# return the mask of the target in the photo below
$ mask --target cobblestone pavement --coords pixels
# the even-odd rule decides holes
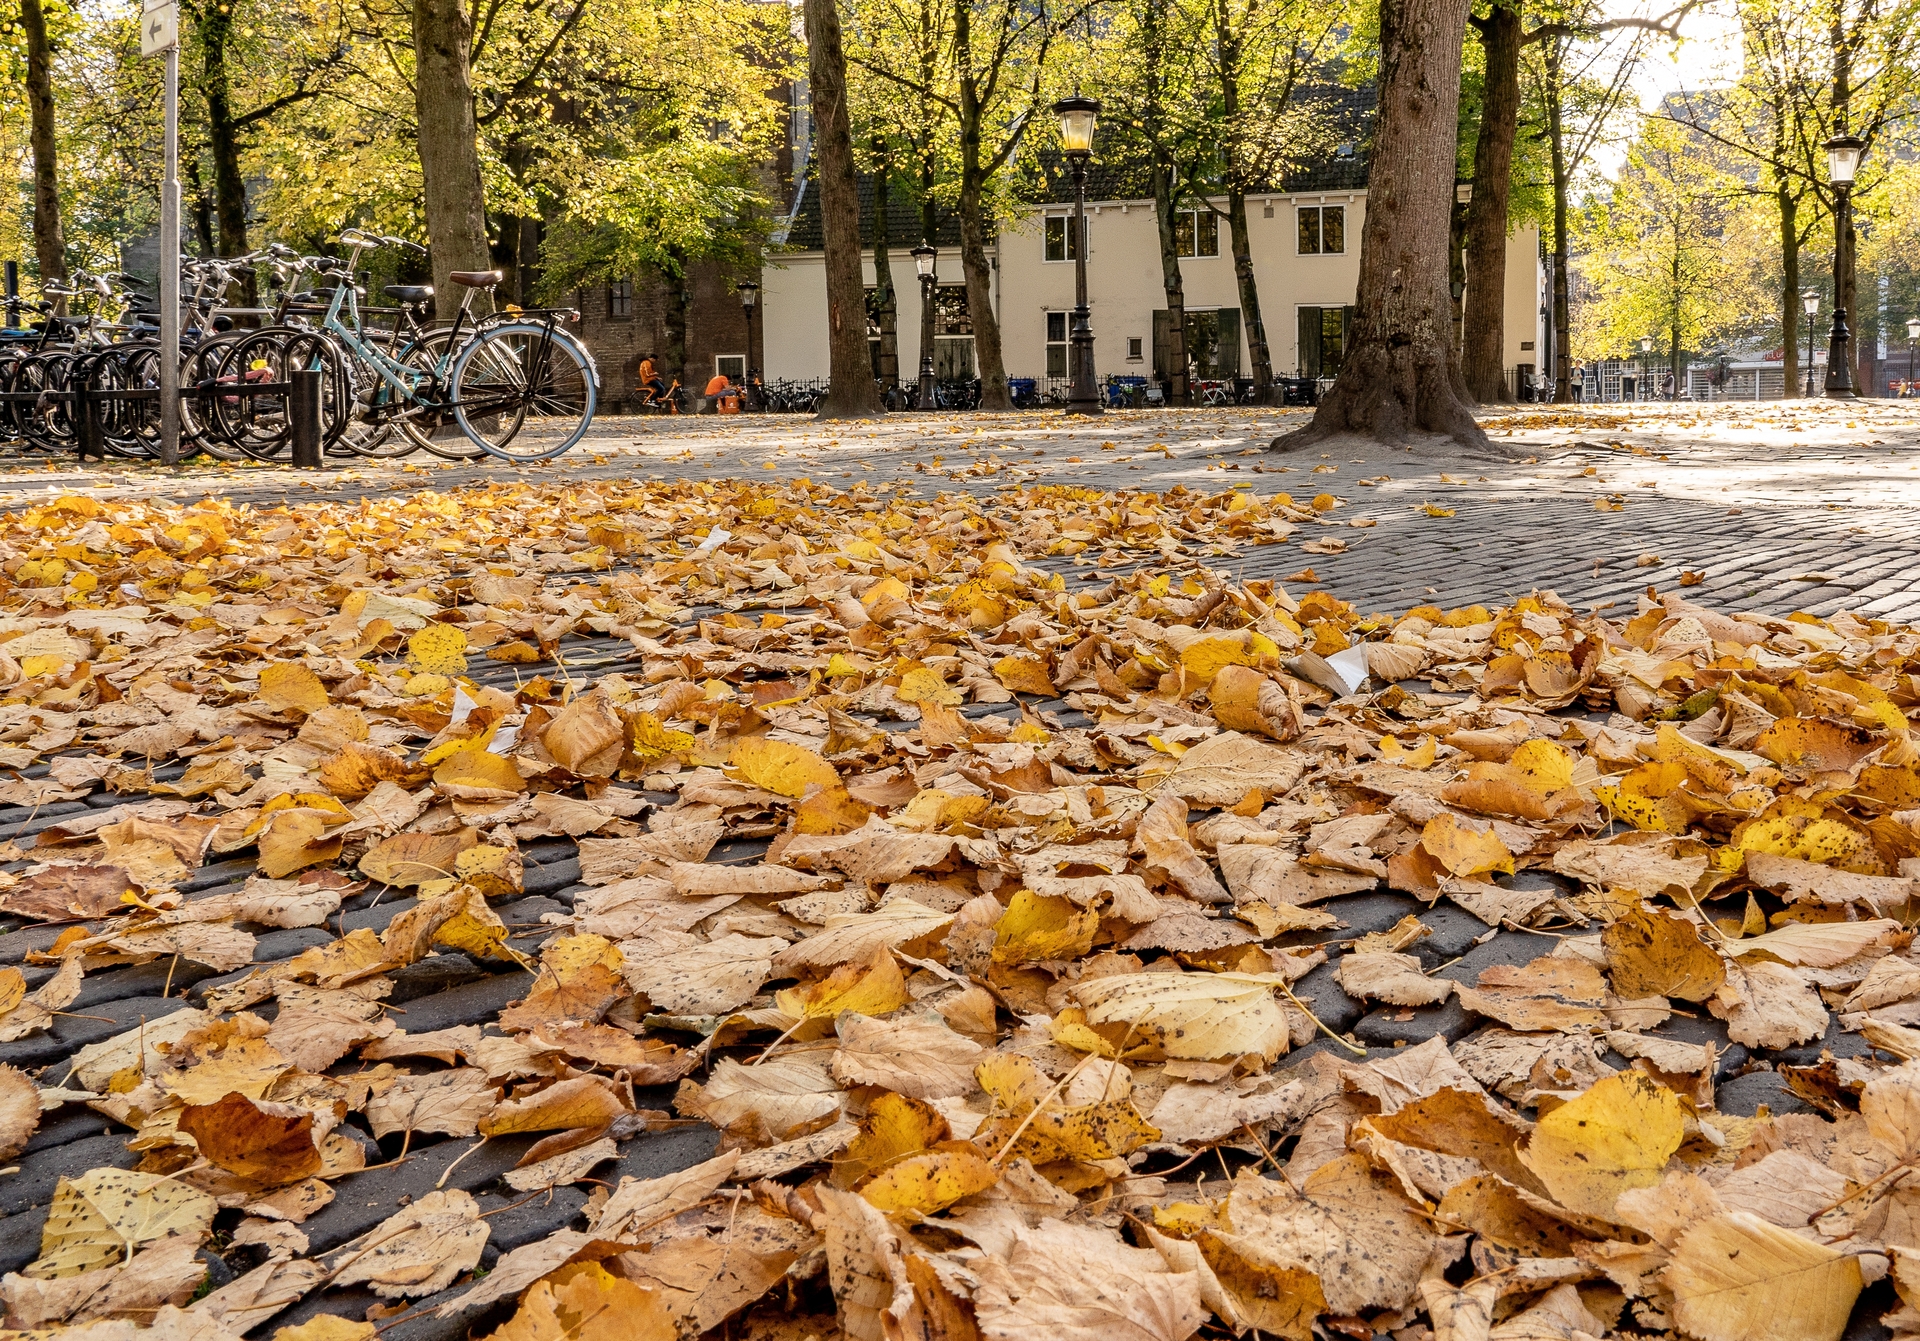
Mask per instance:
[[[0,507],[79,488],[110,495],[158,493],[188,502],[212,494],[263,507],[315,498],[348,499],[513,479],[572,483],[610,477],[710,479],[810,477],[823,482],[897,482],[926,495],[947,488],[987,495],[1025,483],[1142,490],[1250,488],[1256,494],[1335,495],[1337,529],[1303,528],[1288,543],[1226,554],[1169,555],[1170,562],[1202,561],[1249,576],[1284,578],[1296,591],[1324,585],[1368,609],[1398,610],[1427,601],[1496,601],[1544,587],[1579,605],[1620,605],[1646,586],[1690,585],[1690,595],[1724,608],[1824,614],[1841,608],[1902,619],[1920,618],[1920,410],[1893,402],[1790,401],[1711,406],[1525,407],[1482,415],[1492,439],[1512,457],[1480,459],[1359,444],[1281,454],[1262,450],[1274,436],[1305,422],[1308,411],[1129,411],[1086,422],[1051,412],[999,415],[896,416],[883,421],[822,424],[801,417],[606,418],[568,459],[533,468],[423,461],[334,463],[317,477],[274,467],[192,467],[173,475],[152,464],[0,468]],[[1344,553],[1302,553],[1303,542],[1343,539]]]

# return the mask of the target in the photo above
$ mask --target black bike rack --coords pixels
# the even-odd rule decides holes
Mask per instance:
[[[290,381],[225,385],[205,384],[179,389],[181,400],[286,395],[291,430],[292,464],[296,469],[322,469],[320,370],[302,369],[291,372]],[[0,404],[58,401],[80,407],[75,419],[75,440],[78,456],[83,460],[92,457],[105,461],[105,428],[100,410],[108,402],[158,401],[159,392],[152,388],[97,391],[82,388],[66,392],[0,392]]]

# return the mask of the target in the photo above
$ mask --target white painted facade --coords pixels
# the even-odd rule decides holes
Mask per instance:
[[[1365,206],[1364,190],[1250,197],[1248,211],[1256,280],[1275,375],[1291,377],[1299,366],[1299,308],[1340,308],[1355,301]],[[1154,311],[1165,308],[1155,216],[1151,201],[1089,202],[1088,285],[1097,374],[1152,376]],[[1048,314],[1071,310],[1074,302],[1074,263],[1047,257],[1044,219],[1071,213],[1071,205],[1028,206],[990,248],[1006,370],[1011,378],[1047,376]],[[823,257],[816,251],[771,257],[763,274],[764,368],[768,380],[825,378],[829,375]],[[1538,229],[1529,225],[1511,234],[1507,264],[1504,367],[1540,366],[1543,343]],[[1226,221],[1219,219],[1216,254],[1181,259],[1187,311],[1240,309]],[[897,296],[899,357],[902,379],[910,381],[920,365],[920,287],[904,242],[890,252],[890,269]],[[1300,254],[1298,211],[1328,206],[1344,209],[1345,245],[1337,254]],[[943,247],[938,272],[942,285],[961,283],[959,251]],[[1238,365],[1242,377],[1251,372],[1242,321]],[[870,251],[864,262],[867,284],[874,276]]]

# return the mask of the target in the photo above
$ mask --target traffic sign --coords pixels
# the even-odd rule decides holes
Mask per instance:
[[[145,0],[141,21],[141,53],[143,57],[153,56],[176,46],[178,37],[178,8],[176,0]]]

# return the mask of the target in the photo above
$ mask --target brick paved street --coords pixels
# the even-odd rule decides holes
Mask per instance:
[[[995,416],[899,416],[877,423],[818,424],[801,417],[603,419],[584,446],[555,466],[521,469],[414,459],[399,463],[334,462],[318,477],[271,467],[191,467],[173,478],[150,464],[0,470],[0,506],[79,488],[120,495],[160,492],[188,502],[211,493],[262,506],[316,497],[347,498],[516,478],[573,482],[613,476],[897,481],[923,494],[951,488],[987,495],[1017,484],[1215,492],[1228,487],[1340,499],[1330,527],[1302,527],[1285,544],[1169,557],[1287,581],[1296,592],[1322,584],[1368,609],[1398,610],[1426,601],[1500,601],[1542,586],[1581,606],[1626,602],[1649,583],[1669,588],[1694,573],[1689,595],[1729,609],[1826,613],[1840,609],[1920,619],[1920,410],[1884,400],[1847,406],[1798,401],[1694,407],[1528,407],[1482,416],[1497,445],[1516,452],[1511,460],[1464,460],[1445,454],[1347,447],[1277,455],[1260,450],[1277,434],[1305,422],[1307,411],[1131,411],[1085,423],[1051,412]],[[1303,553],[1302,543],[1333,538],[1347,543],[1342,554]]]

